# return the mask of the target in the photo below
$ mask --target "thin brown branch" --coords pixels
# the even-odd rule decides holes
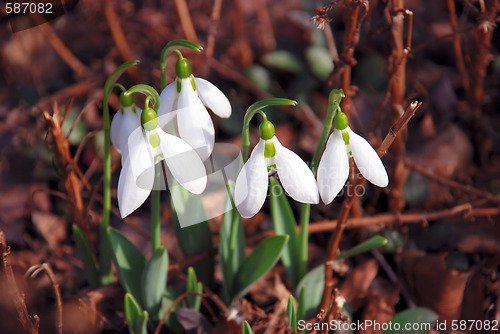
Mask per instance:
[[[493,202],[500,203],[500,197],[486,191],[481,190],[469,185],[463,184],[450,179],[444,176],[434,173],[430,171],[424,167],[419,165],[408,159],[405,159],[405,165],[411,169],[426,177],[435,182],[446,186],[455,189],[460,190],[466,193],[475,195],[479,197],[485,198]]]
[[[354,57],[355,48],[359,40],[361,25],[366,15],[369,6],[368,1],[346,1],[347,18],[343,49],[341,57],[345,64],[341,76],[341,86],[345,94],[345,98],[341,102],[342,111],[347,115],[350,116],[352,103],[351,98],[353,94],[351,91],[351,72],[352,68],[357,63]]]
[[[50,281],[54,291],[56,298],[56,304],[58,312],[57,325],[58,333],[61,334],[63,333],[63,321],[62,304],[62,300],[59,285],[56,279],[53,271],[48,263],[43,263],[40,265],[35,265],[31,267],[27,270],[26,275],[32,278],[36,277],[41,271],[45,271]]]
[[[389,72],[390,74],[389,85],[391,93],[391,122],[395,122],[400,118],[404,111],[403,105],[404,103],[406,79],[406,61],[408,53],[404,43],[404,24],[405,16],[403,0],[390,0],[387,5],[388,12],[391,13],[391,25],[390,36],[391,54],[389,58]],[[392,147],[391,162],[392,162],[391,181],[391,192],[389,198],[389,209],[393,212],[400,212],[404,206],[404,201],[402,197],[402,191],[406,178],[403,160],[405,153],[406,129],[401,129],[401,134],[395,141]]]
[[[206,297],[208,293],[189,292],[185,292],[175,299],[175,300],[171,305],[164,313],[157,327],[156,326],[155,334],[159,334],[163,325],[171,312],[181,301],[189,296],[194,295],[200,296],[202,298]]]
[[[204,76],[207,77],[209,73],[210,69],[209,65],[210,61],[213,57],[217,32],[220,20],[220,16],[222,5],[222,0],[214,0],[211,17],[211,22],[205,50],[205,61]]]
[[[495,20],[500,10],[500,5],[498,0],[488,0],[484,1],[480,1],[481,7],[481,13],[478,24],[475,29],[474,34],[474,51],[471,55],[472,61],[472,81],[471,86],[472,90],[473,106],[476,116],[480,114],[480,111],[484,93],[484,81],[486,74],[486,67],[493,59],[490,49],[491,49],[491,43],[495,26]]]
[[[121,55],[124,62],[131,61],[134,57],[130,45],[127,40],[123,30],[120,24],[120,21],[114,10],[113,3],[111,0],[105,0],[104,13],[114,41]],[[138,73],[136,67],[130,67],[129,70],[129,74],[133,79],[137,78]]]
[[[174,1],[181,25],[187,40],[191,41],[195,43],[199,44],[199,40],[194,27],[188,5],[187,6],[186,0],[176,0]]]
[[[328,246],[327,256],[325,262],[325,273],[324,288],[322,298],[320,305],[320,309],[326,309],[330,304],[334,284],[333,277],[333,265],[343,231],[346,225],[348,214],[355,200],[358,196],[357,191],[360,187],[357,186],[364,183],[365,179],[366,178],[360,177],[353,188],[355,192],[352,196],[352,194],[345,199],[339,215],[338,222],[334,230]],[[403,127],[405,127],[408,122],[415,113],[422,103],[413,102],[387,134],[378,151],[379,156],[382,157],[387,151]]]
[[[83,95],[93,88],[94,83],[90,81],[83,81],[67,87],[51,95],[45,97],[38,102],[37,106],[42,109],[47,107],[47,106],[55,101],[56,102]]]
[[[257,14],[258,26],[257,26],[260,32],[259,35],[262,41],[262,45],[265,51],[273,51],[276,47],[276,42],[274,34],[274,30],[272,24],[271,15],[270,17],[269,11],[267,7],[267,0],[257,0],[253,3],[255,3],[256,12]]]
[[[34,334],[38,333],[39,319],[37,315],[32,318],[28,313],[23,294],[19,291],[13,271],[8,260],[8,256],[10,253],[10,248],[7,244],[4,233],[1,229],[0,232],[0,252],[2,259],[0,265],[2,270],[0,271],[5,273],[6,282],[8,286],[7,289],[10,295],[11,299],[14,303],[18,314],[19,319],[24,329],[28,332]]]
[[[457,63],[457,67],[459,71],[462,83],[463,88],[467,95],[470,95],[470,84],[467,72],[466,70],[464,58],[461,45],[461,36],[458,32],[458,26],[456,12],[455,4],[455,0],[447,0],[448,11],[449,11],[450,24],[454,33],[453,36],[453,46],[456,59]]]
[[[38,25],[38,29],[40,29],[46,37],[49,43],[56,52],[67,65],[80,77],[82,77],[86,75],[89,69],[76,57],[59,37],[55,31],[49,23]]]

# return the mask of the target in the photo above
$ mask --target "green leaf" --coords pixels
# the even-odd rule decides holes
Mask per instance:
[[[133,334],[148,334],[147,327],[148,322],[149,318],[149,315],[147,311],[143,311],[142,315],[140,317],[137,322],[135,328],[134,326],[134,330]]]
[[[232,189],[234,189],[234,182],[230,182],[228,186],[228,191],[225,203],[225,213],[223,217],[220,230],[219,249],[219,261],[223,277],[224,298],[228,304],[232,295],[234,278],[245,258],[245,241],[242,222],[239,213],[234,208],[231,197]]]
[[[166,290],[166,286],[168,270],[168,254],[165,248],[161,247],[160,249],[155,250],[151,257],[147,262],[142,273],[141,283],[142,293],[142,298],[145,309],[151,314],[152,318],[156,320],[161,304],[161,299]]]
[[[121,283],[126,291],[132,294],[132,295],[140,305],[142,305],[141,292],[141,283],[142,273],[146,264],[146,260],[143,255],[137,247],[121,233],[113,228],[108,228],[108,234],[113,250],[113,255],[118,271]]]
[[[99,286],[99,276],[98,267],[90,246],[86,237],[83,232],[77,225],[73,224],[73,233],[75,240],[76,245],[81,258],[84,265],[84,272],[86,279],[93,288]]]
[[[321,301],[324,285],[324,280],[325,270],[324,265],[320,265],[309,272],[299,283],[296,289],[296,295],[299,296],[299,310],[298,315],[300,320],[308,319],[316,315],[317,308]]]
[[[192,267],[189,267],[188,269],[186,289],[187,292],[193,292],[202,293],[202,284],[197,281],[197,279],[195,271]],[[187,296],[187,300],[190,308],[196,311],[200,311],[201,301],[201,296],[193,295]]]
[[[244,75],[256,86],[263,91],[269,91],[271,86],[271,77],[268,70],[261,66],[253,64],[253,65],[246,67],[243,71]]]
[[[137,302],[130,293],[125,293],[124,304],[125,314],[130,333],[133,334],[135,333],[134,330],[139,322],[139,320],[143,314],[143,311]]]
[[[384,330],[382,334],[423,334],[427,332],[438,319],[438,315],[434,312],[426,308],[417,307],[400,312],[393,316],[391,320],[392,326],[392,330]],[[412,326],[410,326],[411,330],[405,330],[405,324],[411,324]],[[427,329],[421,324],[429,324],[429,328]],[[415,327],[420,329],[413,329],[413,324]]]
[[[300,320],[304,320],[306,319],[305,314],[306,316],[305,307],[307,302],[306,299],[306,288],[305,286],[301,286],[300,291],[296,292],[296,294],[298,297],[297,315],[297,319]]]
[[[306,49],[305,56],[310,67],[315,76],[323,81],[327,80],[330,74],[334,70],[334,65],[330,54],[326,48],[319,46],[311,46]]]
[[[66,118],[62,126],[62,131],[66,137],[71,129],[71,133],[69,135],[68,140],[71,145],[76,145],[80,144],[85,136],[88,132],[85,122],[81,118],[75,126],[74,124],[78,117],[78,113],[74,109],[70,109],[67,114]]]
[[[250,324],[246,321],[245,320],[242,324],[241,334],[253,334]]]
[[[383,237],[379,236],[374,236],[368,240],[358,245],[343,253],[336,257],[336,260],[344,259],[370,250],[384,246],[387,244],[387,239]]]
[[[160,316],[160,320],[164,315],[165,313],[179,296],[179,294],[176,289],[172,286],[168,286],[166,292],[162,298],[161,305]],[[176,317],[175,312],[181,305],[179,302],[171,311],[165,321],[165,323],[170,330],[174,333],[184,333],[183,327],[179,322]]]
[[[288,236],[273,236],[267,238],[257,245],[251,254],[244,260],[235,277],[234,293],[233,296],[243,296],[251,285],[270,270],[278,260],[281,253],[288,239]]]
[[[290,52],[282,50],[279,50],[269,53],[263,57],[263,63],[268,66],[293,73],[298,73],[302,72],[302,64],[298,58]]]
[[[282,253],[281,259],[291,281],[293,286],[296,286],[300,279],[300,240],[296,230],[297,224],[287,198],[284,191],[277,180],[273,176],[270,179],[270,196],[271,214],[275,232],[276,235],[289,235],[289,240]]]
[[[180,185],[173,179],[170,186],[172,209],[172,219],[178,241],[184,256],[189,257],[201,254],[211,253],[213,250],[213,240],[212,240],[209,222],[205,220],[206,216],[205,210],[202,201],[202,196],[192,194]],[[200,280],[208,286],[212,286],[214,271],[214,257],[210,256],[202,261],[200,261],[193,266]],[[181,228],[179,219],[188,215],[189,219],[196,219],[199,223]],[[191,215],[196,213],[196,217]]]
[[[288,319],[290,325],[294,332],[297,333],[297,318],[295,310],[294,300],[292,295],[290,295],[288,301],[287,310],[286,308],[285,316],[289,318]]]

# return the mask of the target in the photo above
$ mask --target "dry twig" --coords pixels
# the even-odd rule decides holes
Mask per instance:
[[[42,114],[49,126],[49,131],[52,137],[53,142],[55,145],[54,153],[55,152],[63,174],[64,185],[70,199],[70,211],[73,221],[81,228],[85,231],[88,231],[88,224],[85,218],[85,209],[80,188],[80,180],[89,191],[92,188],[73,159],[70,152],[70,145],[68,140],[65,136],[62,127],[63,124],[60,111],[57,103],[54,103],[52,116],[47,110],[42,110]],[[65,106],[64,115],[68,112],[70,105]]]
[[[391,96],[391,121],[394,122],[398,120],[404,112],[403,106],[405,94],[406,76],[405,72],[406,68],[406,60],[411,45],[412,13],[404,10],[404,0],[393,0],[388,3],[388,10],[391,15],[391,29],[390,34],[391,54],[389,58],[389,71],[390,75],[389,84]],[[403,159],[405,155],[406,128],[402,128],[399,136],[394,142],[392,148],[391,161],[392,159],[391,191],[389,199],[389,209],[393,212],[400,212],[403,208],[405,203],[402,197],[402,191],[405,181],[405,171]],[[405,13],[409,16],[407,41],[405,47],[404,40],[404,23]]]
[[[86,75],[89,69],[76,57],[59,37],[55,31],[49,23],[38,25],[38,29],[41,30],[46,37],[49,43],[56,52],[61,58],[78,76],[82,77]]]
[[[38,333],[39,319],[37,315],[32,318],[28,313],[25,301],[23,295],[19,290],[16,282],[12,268],[9,263],[7,258],[10,253],[10,247],[8,247],[5,237],[4,232],[0,229],[0,252],[2,259],[1,264],[2,272],[5,272],[6,281],[8,285],[7,289],[11,297],[11,299],[14,303],[18,314],[19,319],[24,329],[28,332],[32,334]]]
[[[122,57],[122,60],[125,62],[133,60],[133,53],[124,33],[122,28],[120,25],[120,21],[116,14],[114,10],[112,0],[105,0],[105,4],[104,9],[106,19],[112,35],[114,41]],[[134,79],[136,79],[138,74],[136,67],[131,67],[128,72],[130,76]]]
[[[190,13],[189,8],[185,0],[176,0],[174,1],[181,25],[187,40],[189,40],[195,43],[199,44],[199,40],[197,36],[196,31],[193,24]]]
[[[56,280],[54,273],[48,263],[43,263],[40,265],[35,265],[31,267],[27,270],[26,275],[32,278],[36,277],[41,271],[45,271],[48,276],[54,291],[56,298],[56,302],[58,313],[57,326],[59,334],[63,334],[63,321],[62,304],[62,300],[60,292],[59,285]]]

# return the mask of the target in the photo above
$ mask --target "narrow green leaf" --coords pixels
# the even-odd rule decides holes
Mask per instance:
[[[161,247],[155,251],[147,262],[142,273],[141,283],[142,297],[144,307],[149,313],[153,319],[156,319],[161,305],[161,299],[165,292],[168,272],[168,254],[165,248]]]
[[[140,317],[137,322],[135,327],[134,328],[134,333],[132,334],[148,334],[147,327],[148,321],[149,319],[149,315],[147,311],[143,311],[142,315]]]
[[[228,304],[232,295],[234,278],[245,258],[245,242],[242,223],[240,215],[234,207],[231,195],[234,189],[234,182],[230,182],[228,185],[228,191],[225,202],[225,213],[221,224],[219,244],[219,261],[223,277],[224,298]]]
[[[297,319],[300,320],[304,320],[306,319],[305,314],[306,314],[305,310],[306,302],[306,288],[303,284],[300,289],[300,291],[298,291],[298,298],[297,315]]]
[[[285,193],[278,181],[274,177],[270,177],[270,197],[271,213],[274,229],[276,235],[289,235],[289,240],[282,253],[281,259],[291,281],[293,286],[296,286],[300,279],[300,240],[296,230],[297,224]]]
[[[170,186],[172,209],[172,219],[178,241],[184,256],[189,257],[201,254],[211,253],[213,250],[213,243],[209,223],[206,219],[206,215],[201,196],[192,194],[180,185],[173,179]],[[204,260],[197,263],[193,266],[197,274],[199,280],[206,284],[207,286],[211,286],[213,282],[214,268],[214,257],[210,256]],[[179,219],[186,216],[190,219],[196,219],[199,223],[181,228]],[[194,213],[197,217],[193,217]]]
[[[303,71],[303,67],[299,59],[295,55],[290,52],[282,50],[278,50],[273,52],[269,53],[263,57],[263,63],[268,66],[293,73],[299,73]]]
[[[290,325],[294,332],[297,333],[297,318],[295,309],[294,300],[292,295],[290,295],[288,301],[287,309],[286,310],[285,314],[288,319]]]
[[[242,324],[241,334],[253,334],[253,332],[250,325],[247,321],[244,321]]]
[[[257,245],[251,254],[244,260],[235,277],[234,294],[233,296],[243,296],[251,285],[270,270],[277,261],[288,239],[288,236],[273,236],[267,238]]]
[[[426,308],[417,307],[400,312],[393,316],[392,320],[391,318],[392,329],[384,330],[382,334],[423,334],[427,332],[435,324],[439,317],[436,313]],[[423,324],[429,324],[427,329]],[[405,326],[409,326],[410,329],[407,330]]]
[[[139,304],[142,305],[141,281],[142,273],[146,264],[146,260],[143,255],[137,247],[121,233],[113,228],[108,228],[108,234],[112,247],[113,255],[118,271],[121,283],[126,291],[132,294],[132,295]]]
[[[296,295],[299,296],[299,319],[302,320],[308,319],[316,315],[317,308],[320,304],[324,286],[324,277],[325,273],[324,269],[324,265],[320,265],[309,272],[299,283],[296,289]]]
[[[334,68],[334,64],[332,60],[331,56],[327,48],[319,46],[311,46],[306,49],[305,55],[308,63],[312,71],[317,77],[323,81],[327,80],[330,74]]]
[[[73,224],[73,233],[75,240],[76,245],[81,258],[84,265],[84,272],[86,279],[93,288],[99,286],[99,275],[98,270],[97,263],[93,254],[91,248],[85,235],[81,229],[75,224]]]
[[[124,304],[125,314],[130,334],[134,334],[134,330],[137,326],[137,324],[142,315],[143,311],[137,302],[130,293],[126,293],[125,296],[124,300]]]
[[[201,293],[202,291],[202,284],[198,283],[195,271],[192,267],[189,267],[188,269],[186,289],[187,292],[194,292]],[[191,295],[187,297],[188,304],[190,308],[196,311],[199,311],[201,304],[201,297],[196,295]]]
[[[381,247],[387,244],[387,239],[380,236],[374,236],[368,240],[354,247],[347,251],[342,253],[338,256],[337,255],[336,260],[344,259],[358,254],[364,252],[377,248]]]

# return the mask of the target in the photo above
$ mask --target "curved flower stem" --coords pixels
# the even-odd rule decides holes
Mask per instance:
[[[163,49],[161,53],[160,59],[161,75],[161,87],[162,91],[167,85],[166,74],[166,69],[168,58],[171,52],[175,51],[176,49],[183,48],[189,48],[196,51],[201,52],[203,49],[203,47],[195,43],[189,41],[183,40],[173,40],[168,43]]]
[[[324,128],[312,159],[310,167],[315,177],[317,172],[317,168],[321,156],[326,144],[336,112],[340,109],[340,102],[343,97],[345,97],[343,90],[334,89],[330,93],[327,114],[324,124]],[[300,263],[299,268],[299,278],[304,277],[307,272],[308,252],[308,241],[310,214],[310,204],[304,203],[302,206],[300,220],[300,227],[301,227],[299,239],[300,239],[299,259]]]
[[[110,243],[106,232],[109,226],[110,219],[111,199],[111,163],[110,148],[111,144],[110,139],[110,123],[109,106],[108,102],[113,88],[115,86],[118,79],[128,68],[137,64],[140,60],[133,60],[123,64],[116,69],[107,79],[104,87],[103,102],[104,151],[103,170],[103,178],[104,182],[103,187],[103,212],[100,227],[100,246],[101,252],[99,266],[100,280],[101,284],[107,284],[113,282],[113,275],[111,269],[111,262],[112,252]]]
[[[154,188],[151,194],[151,241],[152,253],[161,247],[161,219],[160,198],[161,194],[160,185],[162,166],[161,164],[155,164],[155,175]],[[149,106],[150,100],[153,104],[154,110],[158,112],[160,105],[160,100],[159,95],[155,89],[148,85],[143,84],[139,84],[132,87],[125,92],[126,95],[137,93],[141,93],[146,95],[145,108]]]
[[[258,112],[262,114],[265,118],[265,114],[260,110],[266,107],[276,105],[287,105],[294,106],[298,103],[296,101],[282,98],[273,98],[269,99],[265,99],[257,102],[251,105],[247,110],[245,114],[242,131],[242,157],[244,162],[246,162],[248,158],[250,142],[249,133],[249,126],[250,122],[254,115]]]
[[[154,110],[158,112],[160,105],[160,98],[158,93],[155,89],[148,85],[144,84],[138,84],[128,89],[125,93],[125,95],[129,95],[135,93],[141,93],[147,96],[146,101],[146,105],[152,98],[152,102],[154,106]]]
[[[155,185],[152,191],[151,198],[151,246],[152,254],[161,247],[161,214],[160,203],[161,205],[160,196],[161,196],[160,183],[162,171],[162,167],[161,162],[155,165]]]

